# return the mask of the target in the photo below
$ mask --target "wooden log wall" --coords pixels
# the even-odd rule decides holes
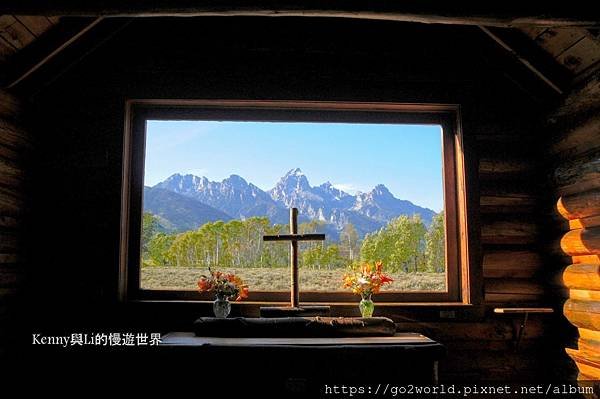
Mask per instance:
[[[0,90],[0,358],[8,347],[15,331],[9,329],[15,326],[14,319],[16,315],[15,309],[24,274],[24,246],[23,242],[25,219],[25,206],[24,195],[26,184],[26,177],[25,165],[31,146],[30,138],[26,130],[22,127],[20,106],[14,96]]]
[[[560,215],[567,223],[561,223],[559,218],[554,218],[560,235],[560,248],[569,258],[561,270],[559,281],[561,285],[559,292],[564,292],[566,299],[563,310],[565,316],[578,330],[578,336],[573,344],[566,342],[566,350],[577,366],[580,379],[600,379],[600,74],[596,74],[588,82],[572,92],[550,119],[549,124],[553,137],[548,152],[551,165],[551,181],[554,191],[555,216]]]

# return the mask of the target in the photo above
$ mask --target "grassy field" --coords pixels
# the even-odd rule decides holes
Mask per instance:
[[[141,268],[141,288],[146,289],[179,290],[195,290],[197,286],[197,281],[200,275],[209,273],[205,270],[196,268],[174,267],[154,267],[148,266]],[[251,291],[284,291],[289,289],[289,268],[245,268],[226,270],[240,276],[249,287]],[[419,290],[440,291],[445,289],[445,273],[429,273],[419,272],[417,273],[392,273],[393,283],[385,286],[385,291],[415,291]],[[302,290],[311,291],[342,291],[341,282],[346,269],[324,270],[300,269],[300,286]]]

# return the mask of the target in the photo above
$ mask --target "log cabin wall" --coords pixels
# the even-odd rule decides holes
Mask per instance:
[[[36,164],[34,254],[32,265],[31,330],[63,333],[139,327],[161,331],[187,328],[206,304],[131,304],[124,306],[117,304],[121,183],[125,100],[132,98],[209,98],[461,103],[466,156],[473,173],[468,178],[475,191],[468,204],[478,210],[479,218],[469,224],[482,239],[471,247],[485,286],[484,305],[475,309],[414,307],[391,314],[401,330],[422,332],[448,345],[448,358],[441,364],[441,380],[526,380],[548,375],[554,367],[550,359],[563,350],[549,343],[553,332],[550,318],[532,316],[519,351],[514,351],[515,325],[520,320],[492,313],[493,307],[544,303],[546,291],[540,272],[544,267],[540,254],[538,206],[540,171],[537,122],[542,108],[539,95],[505,71],[515,66],[501,57],[496,45],[477,28],[334,19],[266,18],[137,19],[109,40],[99,40],[93,51],[61,74],[33,87],[25,87],[40,122],[35,131],[41,149]]]
[[[600,74],[596,74],[569,94],[561,106],[552,114],[547,122],[548,130],[553,134],[547,155],[550,163],[553,213],[551,219],[553,236],[554,242],[560,241],[560,249],[569,257],[556,257],[554,264],[559,273],[557,296],[563,298],[565,316],[578,330],[562,343],[579,370],[579,378],[586,380],[600,380],[600,170]]]
[[[24,125],[20,102],[8,92],[0,90],[0,358],[8,350],[15,337],[16,329],[17,305],[22,289],[22,283],[25,272],[24,267],[25,231],[27,210],[25,198],[28,170],[26,161],[31,151],[31,137]]]

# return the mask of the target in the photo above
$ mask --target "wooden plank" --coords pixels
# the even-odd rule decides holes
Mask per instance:
[[[53,25],[47,17],[41,16],[18,15],[14,17],[25,26],[34,36],[38,37],[52,27]]]
[[[483,267],[484,277],[491,278],[505,277],[524,278],[532,277],[542,267],[542,261],[539,254],[531,251],[485,251],[483,257]]]
[[[528,26],[526,27],[520,27],[519,30],[526,34],[528,37],[534,40],[541,34],[545,31],[551,28],[538,27],[532,26]]]
[[[14,47],[7,42],[0,36],[0,61],[4,61],[11,56],[17,51]]]
[[[11,25],[15,23],[16,21],[15,17],[11,15],[0,15],[0,31],[2,31],[9,27]]]
[[[16,48],[20,49],[26,46],[35,40],[35,36],[20,22],[15,19],[13,23],[5,27],[0,32],[0,36],[9,43]]]
[[[590,37],[585,37],[560,55],[557,59],[563,65],[574,73],[579,74],[592,65],[600,61],[600,43],[596,40]]]
[[[588,229],[583,229],[573,230],[566,233],[561,240],[560,245],[562,250],[567,254],[571,256],[590,255],[600,255],[600,228],[597,227],[593,227]]]
[[[383,0],[373,0],[366,4],[358,0],[352,0],[340,2],[329,2],[309,1],[300,3],[296,1],[282,0],[275,3],[262,1],[244,2],[190,2],[186,0],[155,1],[151,3],[89,0],[85,2],[73,2],[69,0],[55,0],[51,2],[41,2],[33,0],[4,0],[3,9],[6,14],[58,15],[71,16],[265,16],[277,17],[286,16],[357,18],[411,22],[512,27],[521,26],[572,26],[593,27],[598,24],[594,13],[590,13],[584,5],[575,6],[571,3],[549,7],[545,3],[534,7],[508,6],[504,3],[491,4],[483,9],[464,2],[443,2],[427,1],[390,3]]]
[[[587,35],[585,29],[575,28],[549,28],[535,38],[535,42],[556,58],[567,49]]]

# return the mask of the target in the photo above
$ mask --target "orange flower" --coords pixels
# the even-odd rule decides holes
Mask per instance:
[[[218,271],[214,271],[209,268],[210,276],[201,276],[197,283],[199,292],[215,292],[219,295],[229,298],[236,298],[237,301],[248,297],[248,286],[244,284],[241,278],[232,273],[225,273]]]
[[[249,290],[248,286],[244,285],[245,286],[241,286],[240,291],[237,298],[236,297],[236,301],[240,301],[242,299],[248,298],[248,294]]]
[[[204,276],[202,276],[197,283],[199,288],[199,291],[203,292],[206,291],[210,291],[212,287],[212,282],[209,280]]]
[[[342,288],[350,288],[354,294],[375,294],[380,292],[381,286],[387,283],[391,283],[393,280],[390,276],[383,274],[383,263],[379,261],[375,263],[374,267],[367,262],[363,263],[358,270],[344,274]]]

